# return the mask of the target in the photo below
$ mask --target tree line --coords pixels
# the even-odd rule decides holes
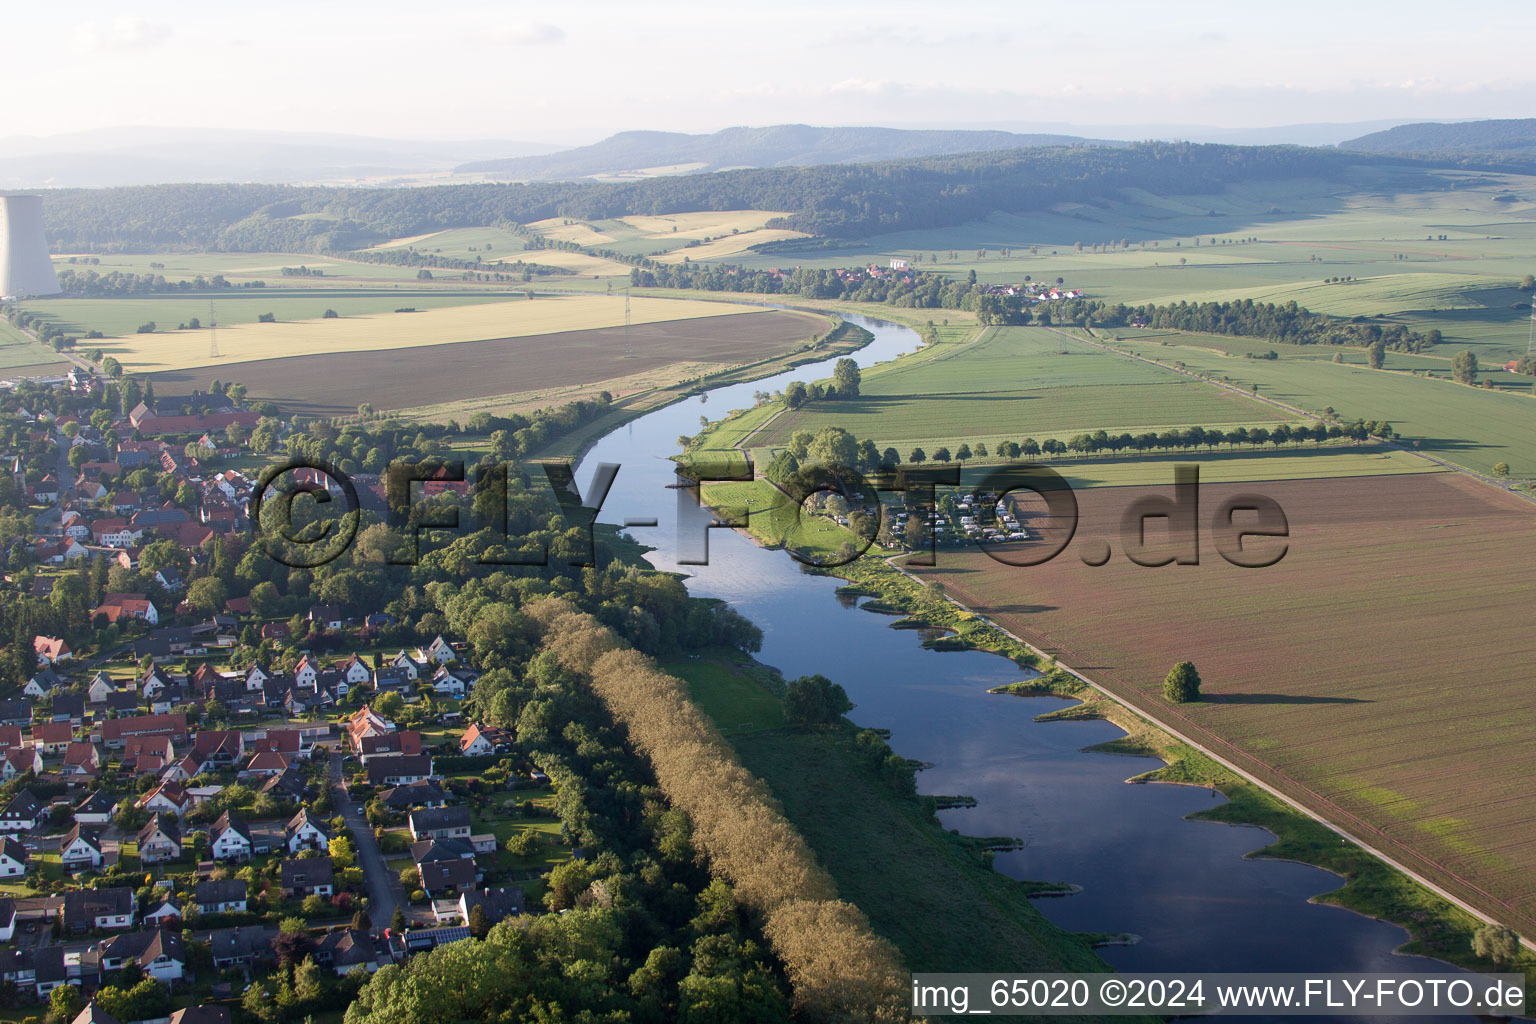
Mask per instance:
[[[894,1020],[907,1017],[903,968],[894,946],[874,934],[861,910],[836,898],[836,886],[762,781],[745,769],[714,726],[688,696],[684,684],[626,645],[610,630],[562,600],[531,603],[524,611],[542,625],[545,643],[568,669],[586,674],[595,693],[625,727],[631,743],[649,759],[663,794],[691,821],[694,843],[747,907],[763,916],[764,932],[792,981],[796,1010],[812,1020]]]

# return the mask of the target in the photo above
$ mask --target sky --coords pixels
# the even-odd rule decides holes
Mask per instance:
[[[8,47],[0,78],[12,99],[0,120],[0,135],[51,135],[115,126],[147,125],[314,131],[405,138],[497,138],[579,145],[627,128],[704,132],[730,126],[780,123],[986,126],[1022,123],[1205,125],[1234,128],[1395,118],[1521,117],[1536,113],[1536,61],[1530,60],[1530,7],[1500,0],[1459,8],[1408,0],[1344,3],[1169,0],[1159,3],[1084,0],[1060,5],[779,0],[771,4],[587,0],[575,3],[270,0],[256,4],[153,2],[130,5],[78,0],[69,4],[12,5],[7,12]]]

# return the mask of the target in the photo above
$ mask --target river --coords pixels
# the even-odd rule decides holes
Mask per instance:
[[[1157,760],[1082,752],[1082,748],[1123,734],[1106,722],[1036,723],[1033,717],[1070,703],[1059,698],[992,695],[986,689],[1022,678],[1010,660],[982,652],[935,652],[922,648],[916,631],[892,630],[887,617],[863,611],[834,593],[841,580],[804,574],[785,552],[762,549],[734,530],[710,529],[708,565],[678,565],[678,523],[696,538],[711,518],[671,484],[677,436],[697,432],[701,414],[713,419],[753,403],[752,392],[831,376],[830,359],[749,383],[731,385],[648,414],[602,438],[585,456],[576,476],[584,488],[598,461],[622,465],[600,517],[606,523],[654,517],[659,526],[631,528],[633,536],[656,549],[647,556],[659,569],[688,572],[690,593],[725,600],[764,630],[761,659],[791,677],[819,671],[843,685],[857,706],[850,717],[860,725],[891,729],[891,746],[901,755],[934,765],[917,776],[921,792],[975,795],[978,807],[941,812],[943,825],[976,835],[1013,835],[1024,839],[1023,849],[997,854],[995,869],[1017,878],[1072,883],[1081,893],[1036,901],[1039,909],[1062,929],[1133,933],[1142,941],[1099,951],[1114,968],[1132,971],[1310,971],[1420,973],[1450,969],[1438,961],[1392,953],[1407,937],[1402,928],[1308,900],[1338,886],[1338,877],[1308,865],[1244,857],[1271,839],[1266,831],[1183,819],[1222,798],[1205,789],[1168,785],[1125,785],[1125,779],[1158,766]],[[862,368],[916,350],[917,333],[894,323],[848,316],[876,336],[855,358]]]

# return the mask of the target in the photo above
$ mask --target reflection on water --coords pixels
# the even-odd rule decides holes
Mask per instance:
[[[996,869],[1014,877],[1081,885],[1078,895],[1039,901],[1039,909],[1066,930],[1136,933],[1141,943],[1102,949],[1103,959],[1125,970],[1422,972],[1447,969],[1441,962],[1393,955],[1406,935],[1400,928],[1307,900],[1338,885],[1336,876],[1305,865],[1243,858],[1270,838],[1261,830],[1182,820],[1217,799],[1206,789],[1163,785],[1126,785],[1124,779],[1156,767],[1155,760],[1082,752],[1082,747],[1117,737],[1121,731],[1106,722],[1036,723],[1033,717],[1067,704],[1059,699],[990,695],[986,689],[1020,679],[1022,670],[1006,659],[978,652],[934,652],[921,647],[924,631],[890,630],[888,617],[858,609],[859,598],[834,593],[842,581],[804,574],[784,552],[763,550],[731,530],[709,529],[709,565],[677,565],[679,523],[696,538],[710,518],[668,489],[676,436],[695,430],[702,402],[689,400],[638,419],[603,439],[587,456],[578,478],[584,482],[597,461],[623,464],[602,516],[606,523],[655,516],[660,526],[631,532],[656,550],[647,557],[659,568],[689,572],[692,594],[723,599],[763,628],[765,646],[759,657],[790,677],[819,671],[843,685],[857,706],[850,716],[861,725],[891,729],[891,745],[903,756],[934,765],[918,777],[922,792],[975,795],[978,807],[940,812],[942,824],[973,834],[1018,836],[1023,848],[996,854]],[[829,376],[830,361],[713,392],[711,418],[752,403],[752,392]],[[896,325],[850,316],[877,336],[857,357],[862,368],[917,347],[916,333]]]

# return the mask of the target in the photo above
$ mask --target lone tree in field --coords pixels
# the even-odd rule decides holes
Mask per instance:
[[[1477,929],[1472,940],[1472,948],[1477,955],[1491,960],[1497,964],[1504,965],[1515,963],[1520,951],[1519,938],[1515,932],[1504,926],[1489,924]]]
[[[852,358],[840,358],[835,365],[834,378],[836,390],[839,397],[850,398],[858,397],[860,393],[861,379],[861,374],[857,364]]]
[[[1463,384],[1476,384],[1479,369],[1477,359],[1474,353],[1469,350],[1462,350],[1455,355],[1452,364],[1454,379]]]
[[[1386,350],[1385,343],[1378,339],[1368,347],[1368,353],[1369,365],[1371,369],[1382,369]]]
[[[1187,703],[1199,700],[1201,680],[1193,662],[1184,661],[1175,665],[1164,680],[1163,692],[1166,699],[1174,703]]]

